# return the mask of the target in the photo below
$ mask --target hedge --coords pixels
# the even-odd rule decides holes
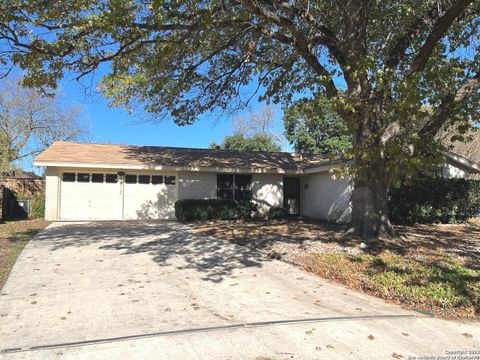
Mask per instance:
[[[287,216],[287,212],[285,208],[279,207],[271,207],[268,212],[268,218],[271,219],[276,220],[285,219]]]
[[[175,202],[175,215],[178,220],[183,222],[194,221],[201,221],[217,219],[225,220],[250,218],[252,214],[256,209],[256,205],[250,202],[241,203],[231,200],[209,199],[183,199]]]
[[[388,204],[388,208],[390,220],[395,224],[413,224],[450,223],[462,223],[474,216],[478,215],[480,211],[480,181],[476,180],[435,178],[426,176],[420,176],[408,182],[403,182],[390,190]]]

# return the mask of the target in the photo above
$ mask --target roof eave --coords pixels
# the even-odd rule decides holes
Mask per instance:
[[[328,163],[323,165],[305,168],[303,171],[306,174],[311,174],[330,171],[331,170],[350,166],[354,164],[354,160],[348,160],[350,161],[346,161],[334,163]]]
[[[225,167],[190,166],[165,166],[146,164],[142,165],[126,164],[104,163],[91,163],[59,161],[50,161],[34,160],[34,166],[50,167],[73,168],[84,168],[101,169],[106,168],[128,170],[142,170],[165,171],[179,171],[202,172],[216,172],[239,173],[257,173],[280,174],[301,174],[304,172],[300,169],[267,168],[251,167],[252,168]]]
[[[480,173],[480,164],[478,164],[452,152],[448,151],[441,151],[441,153],[449,159],[461,165],[471,171],[470,173]]]

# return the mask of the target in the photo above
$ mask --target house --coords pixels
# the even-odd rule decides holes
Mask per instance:
[[[258,206],[259,215],[265,215],[270,207],[285,207],[290,214],[339,222],[347,221],[350,215],[350,203],[351,185],[349,178],[333,178],[329,170],[346,164],[339,161],[332,161],[326,156],[276,152],[243,152],[226,150],[82,143],[70,142],[56,142],[35,159],[35,165],[45,167],[46,183],[46,220],[87,220],[174,219],[174,202],[179,199],[201,199],[218,198],[254,201]],[[453,165],[461,163],[462,171],[480,172],[480,165],[454,158],[448,161]]]

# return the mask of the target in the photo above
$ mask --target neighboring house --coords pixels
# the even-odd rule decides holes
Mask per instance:
[[[76,220],[151,219],[174,219],[174,202],[179,199],[204,199],[217,198],[241,200],[250,200],[258,204],[259,215],[265,215],[270,207],[285,207],[290,214],[338,222],[347,221],[350,215],[350,202],[351,186],[349,178],[334,179],[328,170],[346,164],[339,161],[331,161],[324,155],[305,155],[294,153],[243,152],[226,150],[80,143],[66,142],[56,142],[36,158],[35,165],[46,167],[46,220]],[[470,166],[473,172],[478,171]]]

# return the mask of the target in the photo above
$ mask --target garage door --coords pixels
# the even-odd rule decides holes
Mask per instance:
[[[64,172],[61,177],[60,198],[60,220],[104,220],[127,219],[174,219],[174,203],[177,199],[176,184],[176,177],[168,175],[127,174],[124,178],[119,178],[117,174],[99,173],[76,173]]]
[[[177,198],[176,181],[176,177],[172,175],[146,175],[126,174],[124,182],[124,211],[123,215],[124,219],[174,219],[174,204]]]
[[[117,178],[117,174],[79,173],[63,173],[60,191],[60,219],[67,220],[80,220],[95,219],[104,220],[121,219],[121,185]]]

